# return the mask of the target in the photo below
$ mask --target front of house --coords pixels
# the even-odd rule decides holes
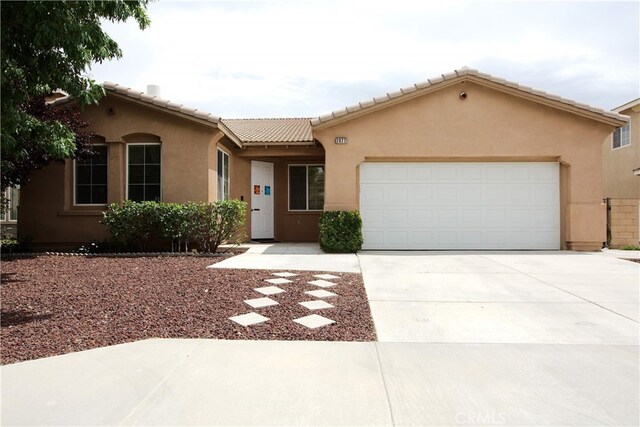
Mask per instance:
[[[72,246],[108,237],[99,220],[107,204],[128,199],[173,202],[202,201],[235,198],[248,202],[247,234],[250,239],[274,239],[280,241],[317,241],[319,215],[324,210],[359,210],[363,217],[364,249],[558,249],[597,250],[605,240],[605,208],[603,201],[602,141],[627,120],[624,116],[570,101],[468,69],[463,69],[318,118],[260,119],[226,120],[113,84],[104,84],[108,95],[98,104],[82,112],[95,134],[96,154],[89,161],[49,165],[21,189],[20,236],[29,235],[38,248]]]

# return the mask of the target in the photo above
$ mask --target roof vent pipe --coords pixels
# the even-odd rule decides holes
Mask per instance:
[[[147,85],[147,91],[146,89],[147,95],[151,96],[160,97],[161,95],[161,89],[159,85]]]

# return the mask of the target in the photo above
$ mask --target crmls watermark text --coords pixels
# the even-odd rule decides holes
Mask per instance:
[[[455,415],[455,422],[459,425],[501,425],[506,424],[507,421],[505,412],[496,412],[488,411],[486,412],[460,412]]]

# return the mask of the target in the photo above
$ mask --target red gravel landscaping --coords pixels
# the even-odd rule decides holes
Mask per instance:
[[[374,341],[375,334],[361,274],[331,273],[341,278],[334,281],[337,285],[327,289],[339,295],[325,300],[336,308],[310,311],[297,303],[317,299],[303,293],[321,288],[306,283],[322,272],[296,272],[300,275],[289,279],[295,282],[278,286],[287,291],[270,297],[280,305],[256,309],[251,308],[242,300],[264,297],[252,289],[271,285],[263,280],[277,277],[272,271],[254,270],[206,269],[208,265],[218,262],[224,258],[168,257],[131,258],[39,256],[34,258],[2,260],[1,309],[1,363],[5,364],[149,338],[195,338],[281,340]],[[311,314],[319,314],[337,322],[315,329],[309,329],[292,321]],[[227,319],[251,311],[270,318],[266,323],[244,327]]]

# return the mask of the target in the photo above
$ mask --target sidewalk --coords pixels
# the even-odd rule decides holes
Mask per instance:
[[[10,365],[2,367],[2,425],[384,425],[467,425],[490,424],[513,425],[638,425],[637,381],[637,346],[508,345],[494,344],[334,342],[239,341],[154,339]],[[606,386],[612,377],[617,381],[614,389]]]

